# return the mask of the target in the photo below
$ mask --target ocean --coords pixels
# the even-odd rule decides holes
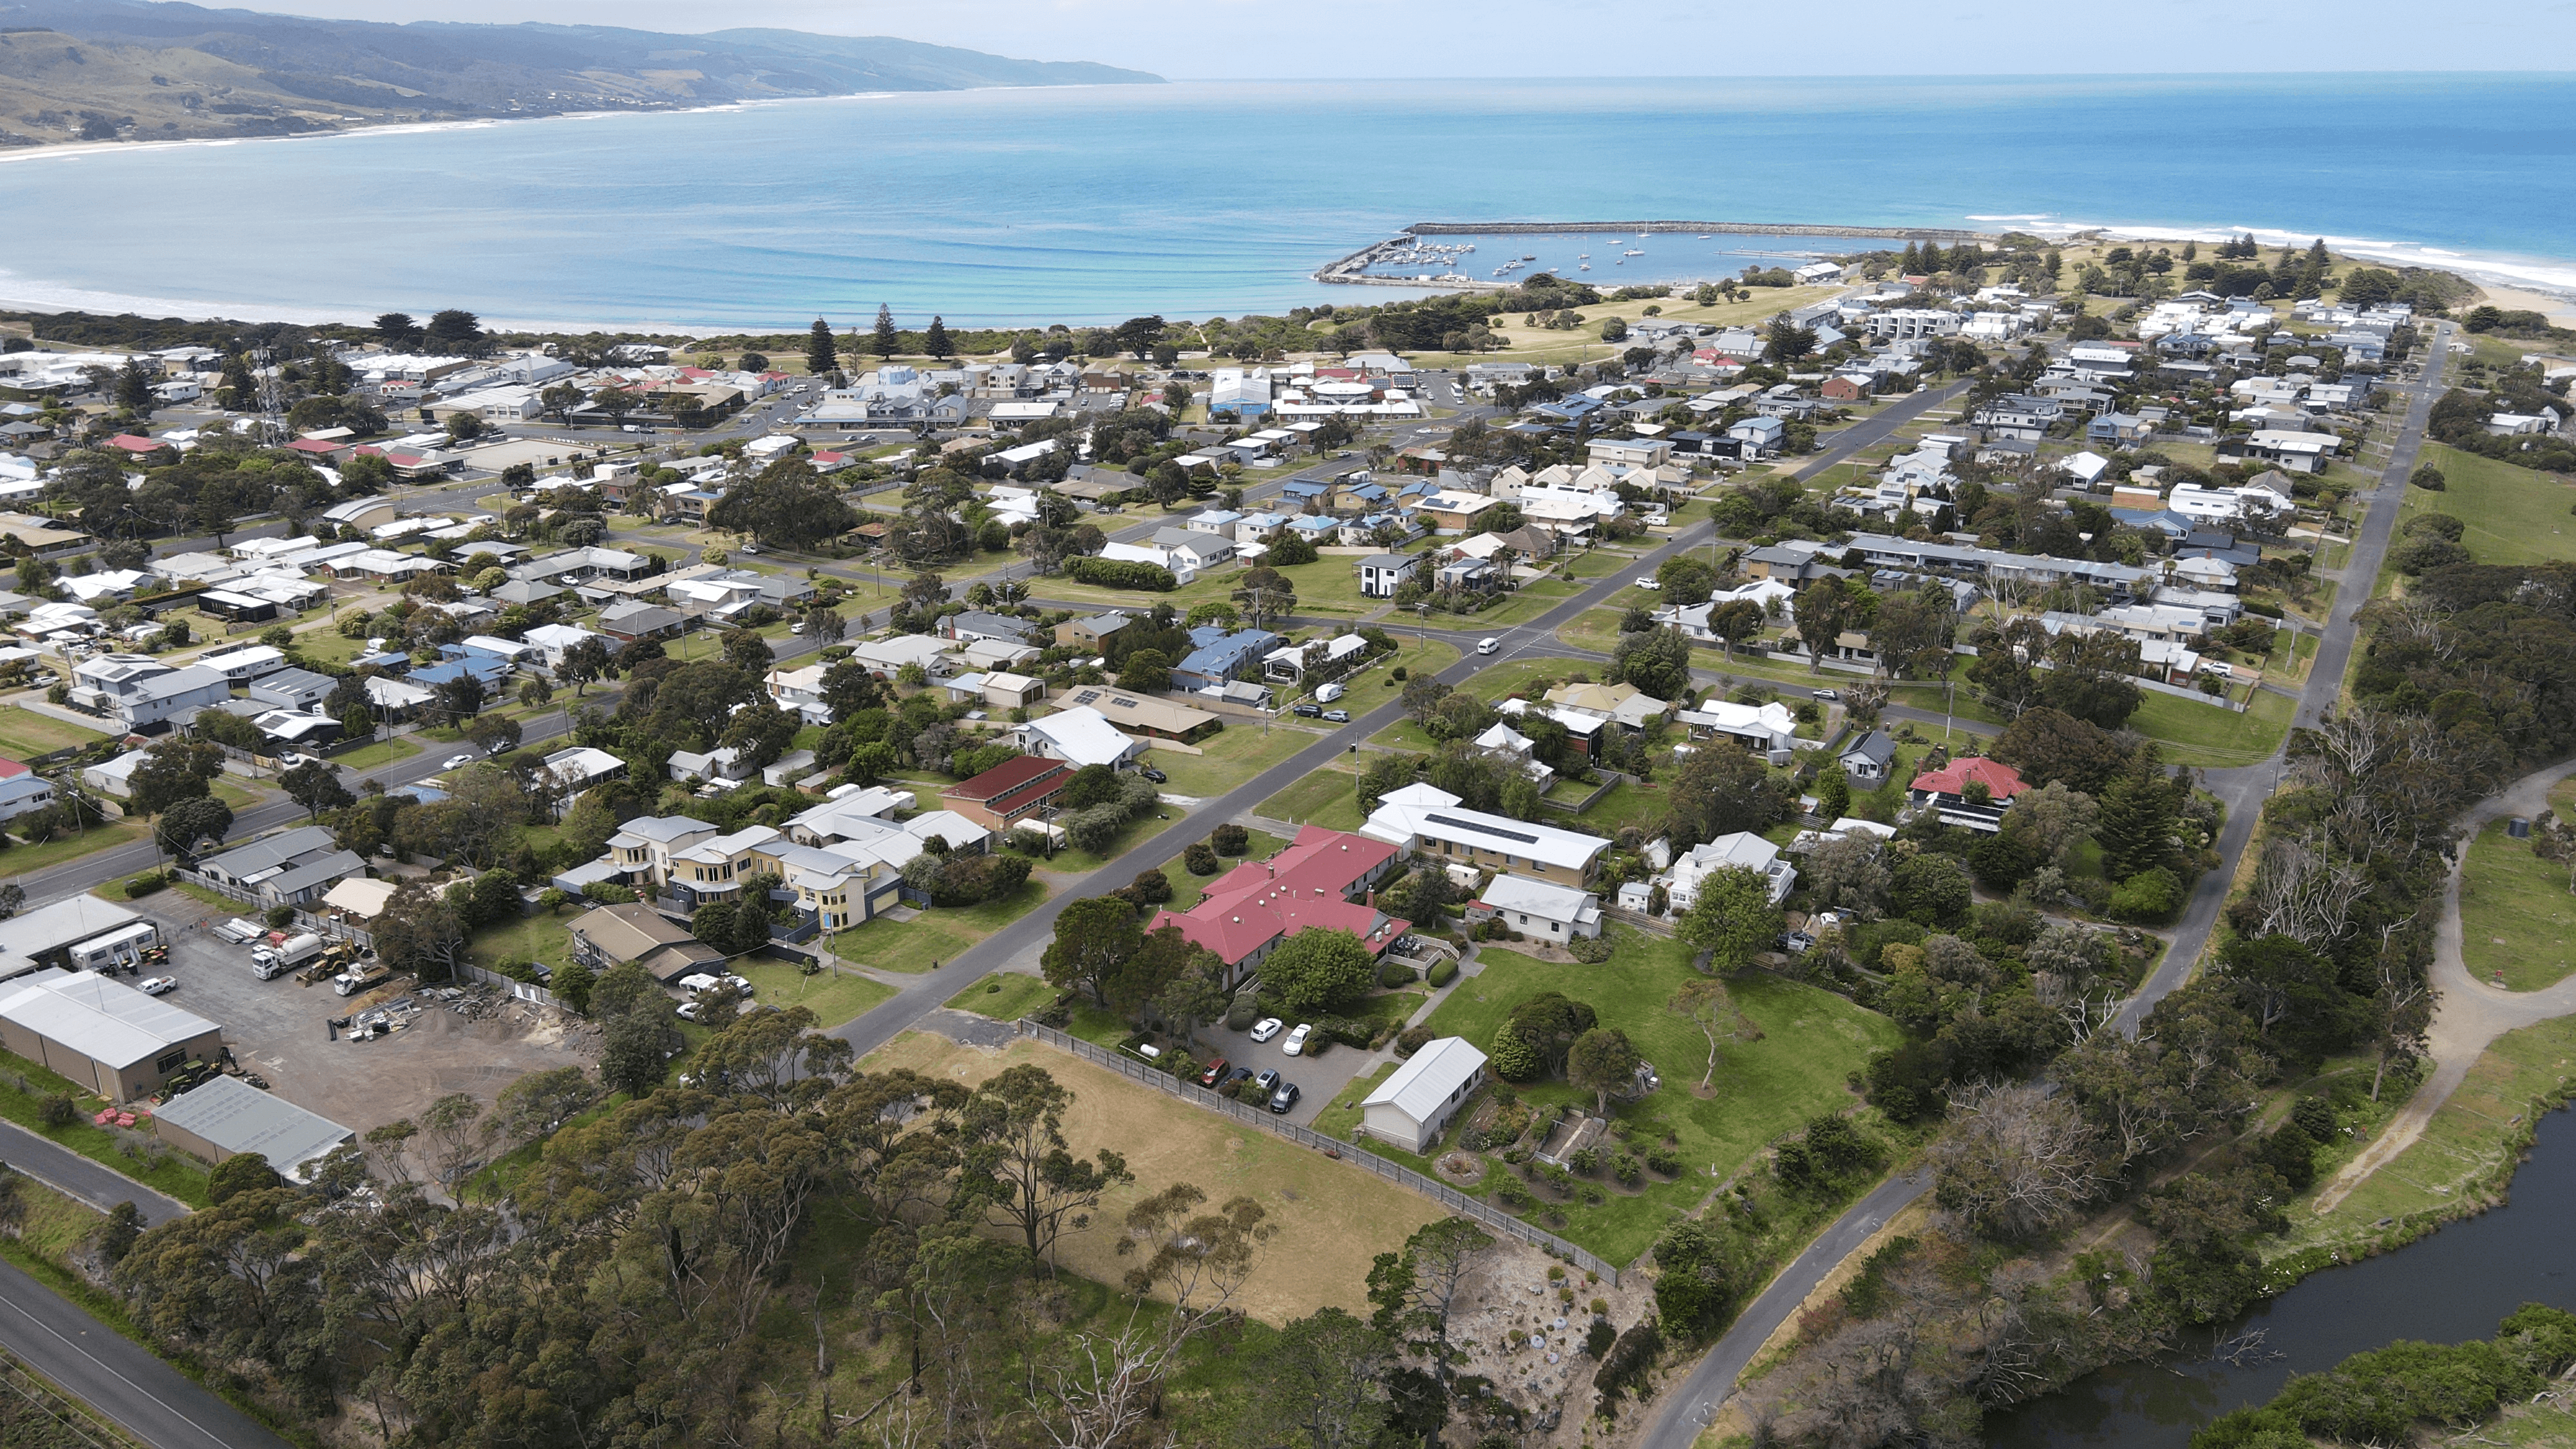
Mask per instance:
[[[14,304],[309,321],[461,306],[499,323],[647,329],[800,328],[818,315],[863,327],[882,302],[907,326],[1109,322],[1144,312],[1195,318],[1408,295],[1313,282],[1317,268],[1414,222],[1688,220],[2065,231],[2085,227],[2211,238],[2240,231],[2470,271],[2519,285],[2576,291],[2576,78],[2564,74],[1990,79],[1241,82],[909,94],[19,156],[0,161],[0,299]],[[1594,257],[1593,282],[1694,279],[1817,248],[1809,238],[1659,235],[1615,268]],[[1553,237],[1546,255],[1594,249]]]

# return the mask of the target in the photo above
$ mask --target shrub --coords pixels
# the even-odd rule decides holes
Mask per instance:
[[[1435,1037],[1432,1029],[1426,1025],[1407,1026],[1397,1037],[1395,1045],[1398,1055],[1408,1057],[1429,1043]]]
[[[1594,1381],[1608,1403],[1615,1404],[1624,1390],[1643,1376],[1661,1349],[1660,1335],[1653,1321],[1647,1318],[1618,1336],[1602,1360]]]
[[[1417,978],[1413,968],[1401,962],[1390,960],[1383,963],[1378,974],[1378,983],[1381,988],[1392,989],[1408,985]]]
[[[1209,839],[1214,850],[1219,856],[1240,857],[1247,853],[1249,842],[1247,828],[1239,824],[1229,823],[1219,825],[1213,830]]]
[[[1682,1169],[1682,1164],[1677,1154],[1665,1149],[1656,1149],[1648,1152],[1645,1159],[1647,1167],[1659,1174],[1669,1177],[1678,1176]]]
[[[1136,892],[1141,903],[1147,905],[1161,905],[1173,899],[1174,892],[1165,873],[1158,868],[1150,868],[1138,874],[1130,885]]]
[[[1400,683],[1405,681],[1408,677],[1408,672],[1405,666],[1396,666],[1391,671],[1390,676],[1392,681]]]
[[[292,905],[281,905],[268,909],[263,918],[265,923],[273,930],[287,930],[294,924],[295,910]]]
[[[1258,1018],[1259,1008],[1257,999],[1253,993],[1248,991],[1236,997],[1230,1005],[1226,1014],[1225,1023],[1228,1029],[1238,1031],[1248,1030]]]
[[[2324,1097],[2310,1095],[2302,1098],[2292,1108],[2290,1119],[2313,1139],[2322,1142],[2333,1136],[2337,1129],[2335,1110],[2332,1103]]]
[[[1573,1172],[1588,1175],[1598,1170],[1600,1166],[1600,1155],[1597,1149],[1586,1147],[1571,1153],[1566,1161],[1568,1166]]]
[[[2159,866],[2122,881],[2111,891],[2109,913],[2117,920],[2137,924],[2164,924],[2171,920],[2181,906],[2183,894],[2179,880],[2169,868]]]
[[[2429,464],[2424,464],[2417,467],[2410,475],[2409,481],[2412,485],[2430,491],[2446,491],[2446,477],[2440,470]]]
[[[1496,1195],[1506,1206],[1519,1211],[1527,1211],[1537,1206],[1537,1199],[1524,1187],[1516,1182],[1507,1180],[1496,1189]]]
[[[1091,556],[1079,556],[1067,561],[1064,567],[1067,576],[1078,582],[1116,589],[1129,589],[1169,593],[1178,587],[1177,577],[1167,568],[1139,561],[1109,560]]]
[[[1444,987],[1457,977],[1458,971],[1456,961],[1443,957],[1431,967],[1427,974],[1428,983],[1435,988]]]
[[[167,883],[166,875],[157,871],[140,873],[124,882],[124,892],[129,899],[138,898],[164,888]]]
[[[1622,1152],[1615,1155],[1612,1161],[1612,1174],[1620,1183],[1631,1186],[1638,1184],[1642,1178],[1641,1164],[1633,1154]]]
[[[72,1126],[79,1114],[74,1098],[68,1093],[47,1096],[39,1106],[40,1124],[50,1130]]]
[[[1610,960],[1612,953],[1612,943],[1605,937],[1578,937],[1568,941],[1567,951],[1576,961],[1589,964],[1600,964]]]
[[[1216,852],[1203,842],[1196,842],[1186,847],[1183,858],[1185,867],[1196,876],[1207,876],[1215,874],[1220,867]]]

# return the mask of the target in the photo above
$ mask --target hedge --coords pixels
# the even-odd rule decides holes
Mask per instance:
[[[1178,588],[1178,580],[1169,568],[1139,561],[1114,560],[1085,556],[1069,560],[1065,565],[1066,574],[1077,582],[1111,588],[1144,590],[1154,592],[1169,592]]]

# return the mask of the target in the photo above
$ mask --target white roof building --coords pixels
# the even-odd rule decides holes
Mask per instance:
[[[1513,930],[1553,942],[1600,935],[1602,928],[1601,905],[1596,895],[1578,889],[1508,874],[1494,876],[1476,902]]]
[[[1418,1154],[1435,1140],[1446,1123],[1483,1082],[1487,1056],[1463,1037],[1447,1037],[1428,1042],[1364,1099],[1360,1132]]]
[[[1776,908],[1794,886],[1796,868],[1781,857],[1779,849],[1766,839],[1746,832],[1735,832],[1697,846],[1674,862],[1668,885],[1668,900],[1675,915],[1692,909],[1703,881],[1717,871],[1730,868],[1748,869],[1765,879],[1769,903]]]
[[[1080,767],[1097,764],[1117,768],[1140,756],[1146,750],[1144,743],[1121,732],[1098,710],[1084,704],[1019,725],[1022,747],[1036,755],[1063,760]]]
[[[1475,864],[1579,885],[1589,880],[1609,840],[1460,807],[1460,797],[1418,782],[1387,794],[1359,832],[1397,846],[1465,864]]]

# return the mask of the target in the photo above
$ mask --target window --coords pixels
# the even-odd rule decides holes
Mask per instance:
[[[156,1072],[165,1074],[177,1068],[187,1060],[188,1053],[183,1049],[165,1054],[156,1060],[154,1066]]]

